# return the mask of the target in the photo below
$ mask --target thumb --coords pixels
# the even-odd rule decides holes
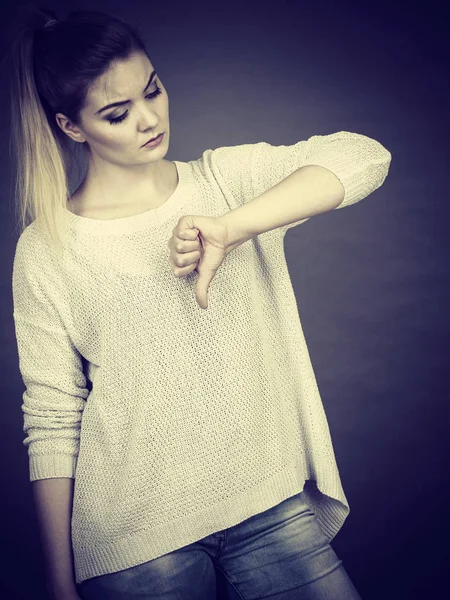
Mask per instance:
[[[199,275],[196,288],[196,298],[197,302],[202,309],[207,309],[208,301],[208,292],[209,286],[214,276],[213,271],[208,273],[203,273]]]

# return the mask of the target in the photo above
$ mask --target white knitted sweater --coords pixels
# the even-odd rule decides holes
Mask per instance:
[[[360,134],[343,131],[277,147],[265,142],[206,150],[199,159],[186,162],[175,161],[180,181],[172,196],[161,206],[138,215],[110,220],[95,220],[64,211],[67,236],[62,263],[56,261],[43,233],[31,222],[17,241],[13,270],[14,321],[23,383],[24,443],[28,448],[31,481],[55,477],[75,478],[72,518],[72,537],[76,582],[143,563],[238,523],[305,489],[320,526],[331,541],[350,512],[334,456],[329,429],[302,329],[284,254],[284,236],[287,229],[307,219],[261,234],[230,252],[210,284],[208,310],[201,310],[194,297],[198,272],[179,278],[172,273],[167,243],[180,217],[187,214],[216,217],[260,195],[301,166],[314,163],[334,171],[346,190],[340,208],[356,203],[383,185],[392,156],[379,142]]]

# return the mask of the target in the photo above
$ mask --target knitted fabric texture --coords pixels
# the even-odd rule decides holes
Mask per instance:
[[[181,215],[219,216],[260,195],[300,167],[313,163],[330,169],[344,185],[345,197],[338,210],[362,200],[384,183],[392,156],[379,142],[360,134],[343,131],[277,147],[266,142],[208,149],[196,161],[174,161],[179,177],[177,189],[162,206],[137,215],[105,221],[83,217],[64,209],[65,239],[63,261],[56,261],[46,236],[31,222],[17,241],[12,276],[15,325],[21,375],[26,389],[23,395],[24,445],[28,448],[30,481],[58,477],[75,478],[71,527],[76,582],[138,565],[237,524],[304,490],[326,536],[332,540],[350,512],[333,451],[329,428],[312,367],[285,258],[284,237],[287,230],[306,219],[266,232],[244,243],[228,254],[210,285],[208,310],[201,310],[194,297],[198,272],[179,278],[171,270],[168,241]]]

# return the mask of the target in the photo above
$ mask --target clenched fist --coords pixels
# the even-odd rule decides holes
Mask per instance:
[[[168,243],[173,272],[178,277],[187,276],[196,269],[199,275],[196,290],[196,301],[202,309],[207,309],[207,293],[210,284],[225,257],[232,249],[228,243],[229,233],[227,226],[216,218],[201,216],[183,216],[179,220]]]

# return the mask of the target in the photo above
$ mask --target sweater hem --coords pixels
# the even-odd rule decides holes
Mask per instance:
[[[247,489],[237,495],[231,496],[213,506],[207,507],[180,520],[137,532],[129,536],[121,538],[107,545],[99,546],[74,547],[76,578],[77,585],[88,579],[133,567],[198,541],[214,533],[234,526],[255,515],[270,509],[290,497],[304,491],[311,509],[315,514],[319,525],[330,542],[342,526],[350,511],[338,477],[336,486],[330,486],[325,479],[323,485],[301,475],[302,471],[298,464],[289,467],[262,482],[258,486]]]

